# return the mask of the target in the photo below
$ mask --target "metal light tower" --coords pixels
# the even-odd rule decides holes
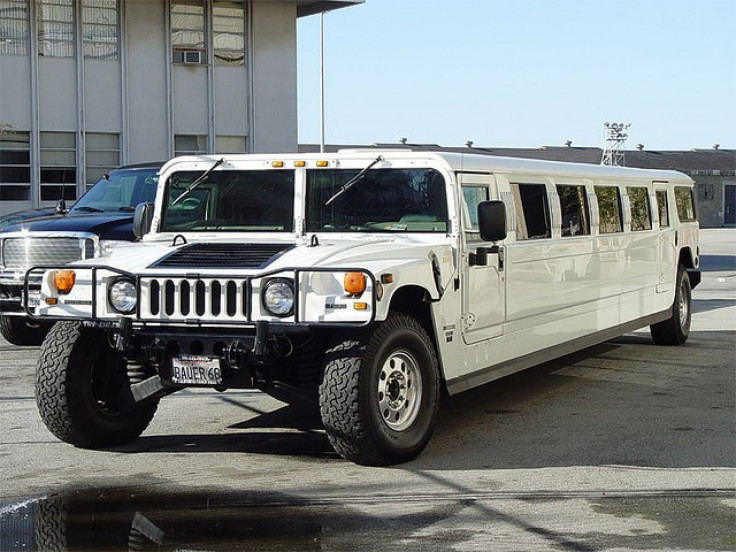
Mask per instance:
[[[605,128],[606,145],[601,162],[602,165],[617,166],[625,166],[625,155],[624,146],[625,142],[628,137],[627,129],[631,126],[631,123],[611,123],[607,122],[603,124]]]

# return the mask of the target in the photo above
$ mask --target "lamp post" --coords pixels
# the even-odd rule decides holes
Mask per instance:
[[[320,153],[324,153],[325,149],[325,101],[324,78],[324,11],[320,15],[320,59],[319,63],[320,71]]]

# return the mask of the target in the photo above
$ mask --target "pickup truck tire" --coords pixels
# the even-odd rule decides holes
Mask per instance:
[[[33,322],[24,316],[11,316],[5,315],[0,317],[0,334],[5,340],[14,345],[25,346],[36,346],[42,343],[51,326],[47,323],[37,322]]]
[[[438,410],[440,383],[437,357],[433,343],[423,326],[415,318],[402,314],[394,314],[378,326],[371,336],[361,340],[347,340],[330,349],[326,354],[324,374],[319,392],[320,412],[327,435],[334,449],[345,459],[364,465],[381,466],[405,462],[417,457],[427,444],[435,424]]]
[[[650,330],[653,341],[659,345],[680,345],[685,343],[689,337],[691,321],[691,286],[689,277],[683,265],[679,265],[676,282],[675,295],[670,318],[650,326]]]
[[[50,431],[61,440],[82,448],[103,448],[127,443],[137,438],[149,424],[158,406],[157,400],[137,404],[133,401],[125,361],[108,343],[108,337],[103,331],[85,328],[76,322],[58,322],[50,331],[40,350],[36,374],[36,401],[42,419]]]

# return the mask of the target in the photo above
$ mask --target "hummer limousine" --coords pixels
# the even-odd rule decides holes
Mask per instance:
[[[340,456],[360,464],[387,465],[415,459],[430,439],[442,393],[456,393],[648,325],[655,344],[682,345],[689,335],[691,289],[698,284],[698,227],[690,179],[681,173],[513,159],[469,154],[416,152],[405,150],[355,150],[328,154],[236,155],[174,158],[161,169],[155,202],[137,206],[134,228],[142,241],[117,247],[110,257],[57,266],[33,266],[25,279],[41,277],[38,301],[25,309],[37,319],[58,321],[41,346],[35,389],[41,418],[56,437],[80,447],[97,448],[133,441],[146,429],[163,396],[187,387],[256,388],[287,401],[314,400],[331,443]]]

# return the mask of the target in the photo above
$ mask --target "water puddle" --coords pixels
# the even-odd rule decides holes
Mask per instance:
[[[400,549],[399,540],[418,528],[449,518],[466,505],[464,500],[449,501],[439,505],[427,505],[395,511],[374,505],[364,507],[336,502],[306,502],[282,494],[199,492],[160,494],[132,489],[100,489],[88,491],[77,491],[13,502],[0,502],[0,551],[110,551],[187,550],[210,551],[241,550],[278,551],[345,550],[372,547],[380,543],[383,550]]]

